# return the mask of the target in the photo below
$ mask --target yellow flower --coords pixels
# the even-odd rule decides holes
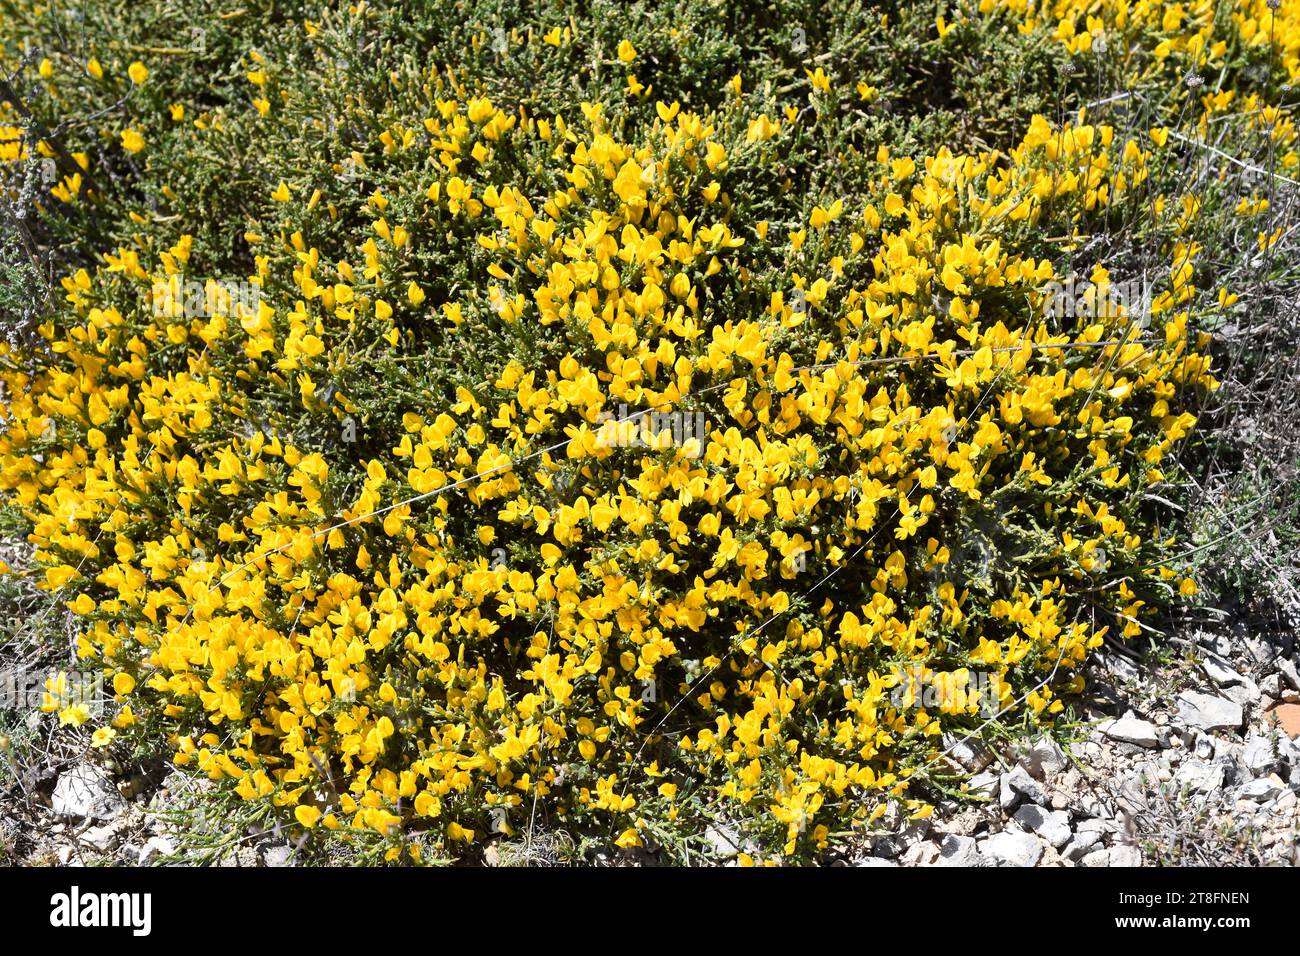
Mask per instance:
[[[145,145],[145,141],[142,135],[137,131],[133,129],[126,129],[121,136],[121,145],[128,151],[133,153],[138,152],[143,149]]]
[[[473,841],[475,834],[474,830],[463,827],[457,823],[452,822],[448,824],[447,831],[448,838],[454,841],[460,841],[468,843]]]
[[[59,710],[58,715],[60,725],[69,726],[81,726],[89,720],[89,711],[83,704],[74,704]]]
[[[632,43],[624,38],[619,44],[617,50],[618,58],[625,63],[630,63],[637,57],[638,52]]]
[[[135,61],[128,67],[128,75],[132,82],[138,85],[144,84],[149,74],[148,69],[140,61]]]
[[[307,805],[298,805],[294,811],[294,815],[297,821],[305,827],[310,828],[315,826],[321,816],[321,810],[313,806]]]

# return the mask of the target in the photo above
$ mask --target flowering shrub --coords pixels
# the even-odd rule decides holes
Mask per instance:
[[[654,848],[707,820],[738,824],[761,860],[812,856],[896,806],[920,816],[951,777],[943,735],[976,733],[987,721],[1049,722],[1083,686],[1082,667],[1105,637],[1134,638],[1191,583],[1180,544],[1161,528],[1158,497],[1213,379],[1197,317],[1233,304],[1203,265],[1196,204],[1170,187],[1180,141],[1161,115],[1140,128],[1032,114],[1006,148],[891,145],[863,115],[882,90],[811,64],[797,73],[798,99],[755,66],[685,105],[651,88],[696,74],[647,55],[666,34],[629,31],[598,63],[613,92],[552,104],[553,88],[503,90],[488,51],[523,64],[574,55],[583,30],[551,13],[500,31],[475,23],[464,60],[426,63],[374,45],[341,64],[355,37],[406,36],[361,4],[349,14],[298,16],[278,53],[213,32],[239,71],[217,102],[177,96],[154,61],[42,65],[56,104],[90,82],[127,97],[127,110],[106,116],[46,198],[50,235],[82,231],[101,243],[62,279],[63,301],[38,329],[41,345],[0,356],[6,399],[0,487],[28,520],[46,585],[80,618],[79,656],[102,666],[117,700],[104,742],[167,743],[175,763],[293,816],[302,828],[385,835],[393,860],[429,844],[454,857],[538,823]],[[926,19],[932,44],[976,30],[1059,39],[1066,55],[1086,53],[1105,29],[1125,30],[1142,64],[1249,58],[1270,15],[1262,2],[1235,15],[1223,42],[1211,6],[1144,4],[1137,28],[1125,3],[1047,23],[1021,3],[984,1],[972,20]],[[1107,290],[1132,278],[1096,264],[1075,280],[1076,249],[1119,225],[1140,231],[1152,264],[1141,308]],[[1295,167],[1294,128],[1260,83],[1236,104]],[[1076,309],[1048,307],[1065,282],[1083,290]]]

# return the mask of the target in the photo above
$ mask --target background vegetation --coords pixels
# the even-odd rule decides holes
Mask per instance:
[[[1300,3],[1056,4],[1049,15],[1026,3],[357,3],[38,4],[5,0],[0,135],[5,221],[0,277],[6,417],[3,453],[13,659],[102,670],[113,701],[103,722],[56,706],[44,726],[14,718],[10,770],[56,758],[44,736],[59,714],[120,761],[166,758],[217,783],[212,800],[313,833],[306,852],[376,859],[475,859],[493,843],[570,857],[611,847],[699,860],[709,824],[739,832],[751,861],[823,859],[890,814],[919,814],[963,786],[939,745],[943,734],[1006,734],[1067,717],[1100,641],[1154,641],[1184,613],[1295,627],[1297,518],[1294,94]],[[706,448],[595,449],[598,414],[622,404],[701,413],[712,429]],[[1141,279],[1152,306],[1046,315],[1051,283]],[[995,674],[997,727],[973,698],[922,707],[890,695],[913,665],[938,687]],[[159,309],[157,284],[175,277],[255,289],[262,308]]]

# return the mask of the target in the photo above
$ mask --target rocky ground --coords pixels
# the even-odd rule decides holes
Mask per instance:
[[[987,798],[982,804],[941,807],[934,817],[873,840],[869,855],[852,861],[857,865],[1043,866],[1238,865],[1300,865],[1300,680],[1294,648],[1240,634],[1204,633],[1182,644],[1183,655],[1173,662],[1134,662],[1114,654],[1102,658],[1093,685],[1096,698],[1078,738],[1064,748],[1050,739],[997,751],[984,746],[960,745],[952,755],[974,774],[969,788]]]
[[[1063,744],[1047,738],[1000,748],[962,742],[951,755],[970,774],[970,800],[942,802],[932,818],[887,829],[839,863],[862,866],[937,865],[964,866],[1295,865],[1300,862],[1300,656],[1293,647],[1246,635],[1205,632],[1175,643],[1182,653],[1174,660],[1136,662],[1112,652],[1098,661],[1087,718]],[[0,849],[10,862],[36,864],[91,864],[154,865],[177,861],[279,866],[295,864],[295,849],[277,830],[244,823],[233,833],[225,817],[207,824],[194,782],[179,775],[128,773],[113,765],[73,759],[23,780],[7,778],[0,800]],[[718,862],[734,862],[743,842],[722,828],[706,834]],[[504,859],[499,852],[488,852],[489,865]]]

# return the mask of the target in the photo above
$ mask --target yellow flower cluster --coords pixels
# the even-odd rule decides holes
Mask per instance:
[[[1230,4],[1230,18],[1222,16],[1223,5],[1212,0],[1195,0],[1191,2],[1165,2],[1158,0],[1067,0],[1046,4],[1025,0],[979,0],[979,14],[1007,13],[1022,34],[1047,33],[1075,54],[1148,50],[1158,67],[1174,62],[1182,69],[1222,70],[1228,55],[1238,48],[1278,60],[1292,83],[1300,79],[1300,0],[1247,0]],[[940,18],[941,36],[953,28]]]
[[[973,728],[991,710],[1050,718],[1107,630],[1136,636],[1157,592],[1190,591],[1142,504],[1214,381],[1191,319],[1200,246],[1187,235],[1197,209],[1147,195],[1156,154],[1174,147],[1164,130],[1127,138],[1081,114],[1060,127],[1038,116],[1014,151],[905,157],[882,145],[871,159],[882,172],[865,197],[812,196],[784,222],[748,220],[730,174],[741,162],[779,169],[797,140],[798,115],[755,111],[743,96],[714,116],[659,102],[649,131],[629,143],[598,103],[566,117],[507,110],[433,72],[427,117],[393,120],[325,184],[284,180],[266,184],[268,217],[242,228],[255,265],[247,297],[207,282],[199,309],[183,293],[195,246],[189,234],[160,245],[146,230],[65,282],[67,321],[42,325],[44,365],[6,352],[0,488],[27,513],[47,583],[85,623],[77,649],[112,675],[118,733],[166,732],[177,762],[293,812],[300,825],[403,835],[433,828],[449,845],[526,827],[540,801],[561,825],[608,829],[621,846],[642,845],[685,804],[711,818],[755,817],[787,854],[828,846],[832,825],[868,823],[896,800],[918,815],[943,732]],[[1111,274],[1093,270],[1087,309],[1052,316],[1049,287],[1068,278],[1027,239],[1048,222],[1070,231],[1147,198],[1170,239],[1145,319],[1107,297]],[[427,342],[458,342],[464,367],[440,370],[447,393],[395,388],[385,417],[340,384],[418,360]],[[1105,4],[1104,22],[1156,21],[1180,52],[1200,42],[1211,5]],[[1096,3],[1050,14],[1059,38],[1086,50]],[[248,75],[263,123],[276,123],[275,67],[261,62]],[[332,234],[355,183],[365,180],[364,233]],[[1261,1],[1235,16],[1243,43],[1255,44],[1271,13]],[[464,278],[421,271],[428,249],[456,249]],[[1045,23],[1038,4],[983,1],[1023,17],[1027,32]],[[424,170],[422,179],[370,176],[368,161]],[[129,128],[120,144],[135,153],[152,147]],[[216,124],[194,124],[196,149]],[[673,434],[685,415],[705,427]]]
[[[1293,0],[1251,0],[1231,4],[1231,19],[1220,16],[1223,6],[1213,0],[1174,3],[1157,0],[1063,0],[1048,4],[1024,0],[979,0],[979,13],[1009,12],[1022,33],[1046,32],[1064,44],[1071,53],[1104,52],[1113,45],[1145,36],[1154,37],[1149,49],[1158,62],[1175,55],[1187,57],[1194,65],[1221,68],[1231,45],[1242,44],[1250,48],[1275,50],[1293,82],[1300,74],[1300,2]]]
[[[0,125],[0,162],[17,162],[26,158],[27,152],[24,140],[24,132],[21,128],[4,125]]]

